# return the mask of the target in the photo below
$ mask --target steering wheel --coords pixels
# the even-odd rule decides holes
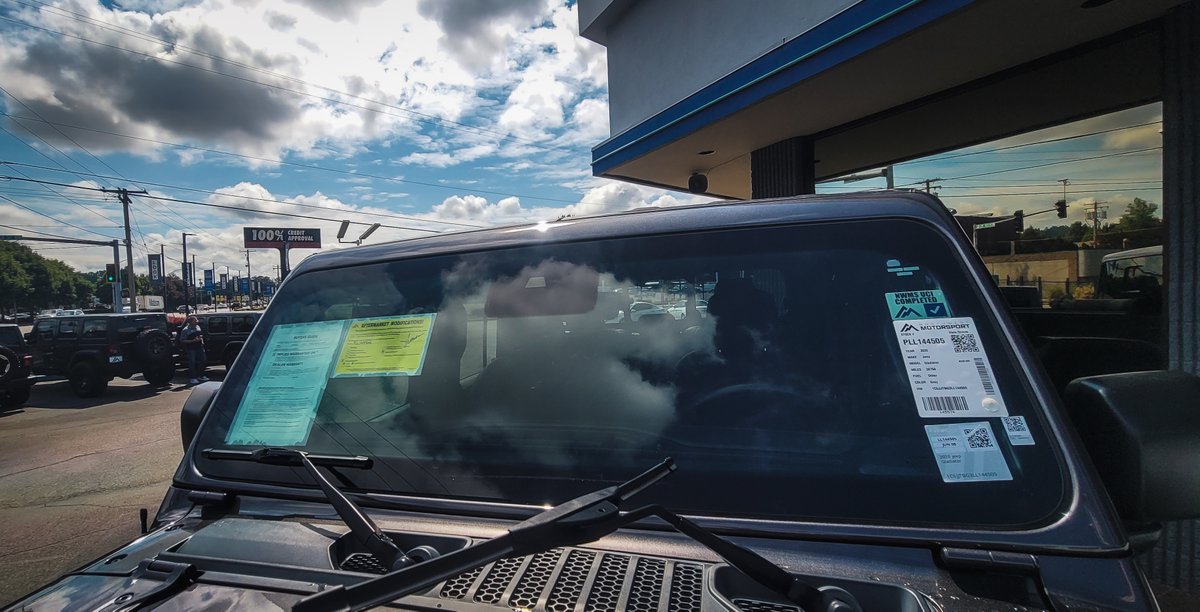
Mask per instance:
[[[685,410],[686,418],[694,418],[704,422],[717,421],[739,426],[761,427],[784,426],[788,428],[795,425],[796,414],[802,411],[811,398],[793,386],[766,382],[750,382],[725,385],[705,393],[689,403]]]

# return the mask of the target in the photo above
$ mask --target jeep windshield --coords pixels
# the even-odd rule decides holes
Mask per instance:
[[[589,492],[672,455],[680,470],[654,488],[654,500],[681,513],[703,516],[1011,529],[1051,522],[1070,497],[1059,455],[1037,406],[1016,372],[1011,349],[953,247],[931,227],[911,220],[828,223],[530,245],[480,252],[417,257],[298,274],[286,282],[227,377],[194,447],[240,450],[279,446],[332,455],[361,455],[373,458],[373,468],[343,475],[347,490],[540,506]],[[217,479],[314,487],[298,469],[195,457],[200,471]]]

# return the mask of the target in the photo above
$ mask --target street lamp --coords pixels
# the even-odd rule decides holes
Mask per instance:
[[[341,224],[337,236],[338,243],[361,245],[363,241],[381,227],[381,223],[375,223],[371,225],[355,240],[344,240],[347,231],[352,222],[348,220],[344,220]]]

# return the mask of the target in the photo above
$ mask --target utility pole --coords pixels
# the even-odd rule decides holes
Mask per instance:
[[[183,253],[183,269],[185,296],[185,314],[191,315],[191,306],[192,280],[190,277],[194,276],[194,263],[191,271],[188,267],[189,264],[187,250],[187,236],[196,234],[182,233]]]
[[[126,255],[128,263],[128,271],[127,275],[130,297],[130,312],[137,312],[135,295],[136,291],[136,282],[132,252],[132,245],[130,216],[131,194],[147,194],[145,190],[132,191],[122,188],[113,190],[103,189],[103,193],[115,193],[123,206]]]
[[[925,185],[925,189],[926,193],[932,194],[934,189],[939,187],[933,184],[934,183],[939,182],[943,179],[937,178],[933,179],[925,179],[922,181]]]
[[[246,248],[245,252],[247,269],[246,267],[248,282],[248,296],[251,302],[253,299],[253,285],[250,262],[250,250]]]
[[[1098,242],[1099,224],[1101,217],[1107,218],[1107,206],[1101,207],[1098,205],[1106,203],[1103,202],[1092,202],[1092,209],[1089,214],[1093,223],[1093,249],[1098,248]]]

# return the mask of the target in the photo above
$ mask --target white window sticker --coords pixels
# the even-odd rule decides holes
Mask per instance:
[[[265,348],[256,364],[225,441],[228,445],[292,446],[306,444],[329,374],[330,369],[344,333],[345,321],[334,321],[278,325],[272,328]]]
[[[946,483],[1013,480],[1006,461],[987,422],[972,422],[940,425],[926,425],[925,430],[943,480]]]
[[[904,361],[911,388],[920,416],[926,418],[957,417],[996,417],[1008,415],[1004,401],[995,382],[993,372],[973,321],[970,317],[896,320],[893,324]]]
[[[1001,417],[1003,425],[1012,445],[1034,445],[1036,444],[1027,426],[1025,418],[1021,416]]]

